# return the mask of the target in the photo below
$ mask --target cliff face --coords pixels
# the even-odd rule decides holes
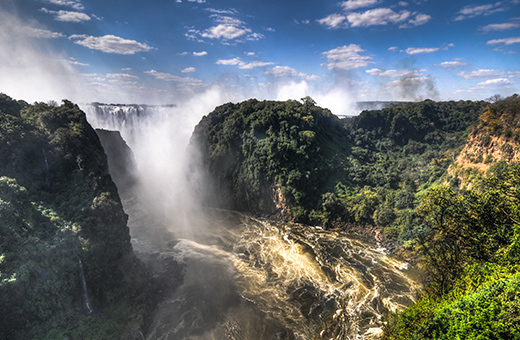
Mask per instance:
[[[513,96],[500,100],[488,106],[480,117],[478,124],[470,135],[466,144],[456,161],[456,165],[465,168],[475,168],[483,172],[487,171],[493,164],[503,161],[508,162],[520,160],[520,98],[517,94]]]
[[[96,129],[96,131],[107,157],[111,176],[120,191],[133,186],[137,182],[136,171],[137,167],[132,150],[131,150],[122,137],[120,131],[115,131],[100,129]]]
[[[88,312],[85,305],[85,295],[89,296],[94,310],[104,308],[119,299],[122,291],[133,285],[143,272],[133,255],[127,223],[127,216],[123,210],[117,190],[108,172],[107,159],[97,135],[87,122],[84,113],[75,105],[67,101],[58,107],[41,103],[29,104],[14,101],[1,93],[0,104],[0,302],[3,311],[0,320],[0,338],[42,338],[51,329],[57,337],[61,328],[64,332],[78,326],[72,320]],[[82,261],[86,287],[82,285],[80,261]]]

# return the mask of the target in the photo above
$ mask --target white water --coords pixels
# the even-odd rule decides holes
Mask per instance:
[[[49,178],[49,169],[47,153],[46,153],[45,149],[42,148],[42,152],[44,159],[44,166],[45,182],[47,186],[48,190],[49,188],[50,190],[51,186]]]
[[[407,269],[404,263],[386,255],[367,240],[343,233],[321,230],[297,224],[282,224],[256,219],[234,212],[212,210],[194,219],[191,232],[165,232],[158,241],[151,241],[146,237],[133,239],[135,246],[142,251],[158,252],[163,259],[170,258],[183,266],[182,284],[168,293],[159,305],[148,333],[147,339],[317,339],[377,339],[382,333],[382,315],[389,310],[401,309],[412,302],[417,288],[413,270]]]
[[[93,309],[90,302],[88,294],[87,285],[85,277],[84,268],[81,259],[78,258],[79,264],[81,281],[82,285],[83,295],[85,306],[89,314],[93,313]]]
[[[416,291],[413,268],[385,254],[379,246],[356,236],[299,225],[282,224],[256,219],[234,212],[193,209],[189,190],[183,181],[183,154],[194,125],[189,129],[177,109],[158,107],[98,106],[87,109],[89,122],[96,127],[119,130],[132,149],[143,177],[143,186],[137,188],[132,197],[123,197],[123,204],[129,216],[129,225],[134,249],[142,253],[155,254],[159,263],[173,262],[177,272],[161,293],[161,299],[146,335],[147,339],[237,339],[251,340],[274,339],[371,339],[380,337],[382,330],[382,316],[387,311],[402,308],[412,302]]]

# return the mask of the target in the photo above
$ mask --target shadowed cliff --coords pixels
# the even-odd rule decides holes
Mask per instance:
[[[107,158],[95,132],[87,122],[84,113],[74,104],[65,100],[61,106],[38,103],[31,105],[13,100],[1,93],[0,104],[0,301],[1,306],[0,337],[12,339],[23,338],[60,338],[65,335],[94,338],[106,338],[106,326],[112,321],[114,330],[120,332],[122,338],[138,338],[138,331],[125,329],[130,314],[135,312],[118,313],[113,310],[114,306],[121,307],[127,293],[137,297],[146,273],[133,254],[127,224],[127,216],[123,210],[116,187],[108,172]],[[88,295],[90,306],[85,302]],[[85,316],[93,310],[92,316]],[[101,318],[97,313],[105,313]]]

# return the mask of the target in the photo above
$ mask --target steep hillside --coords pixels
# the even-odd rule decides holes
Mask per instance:
[[[295,101],[279,102],[250,100],[237,104],[230,103],[218,107],[198,124],[190,142],[191,153],[197,158],[193,165],[203,171],[205,175],[210,177],[214,185],[213,192],[217,195],[207,197],[208,204],[262,214],[271,214],[280,213],[286,217],[306,221],[311,210],[317,206],[322,194],[326,192],[335,178],[346,174],[349,145],[346,133],[339,120],[327,110],[318,107],[308,98],[302,103]]]
[[[73,338],[106,339],[118,332],[122,338],[138,338],[139,321],[133,323],[138,329],[127,329],[130,319],[139,315],[125,296],[138,296],[145,272],[133,254],[127,224],[127,216],[123,211],[116,187],[109,176],[106,156],[95,132],[86,121],[85,114],[75,105],[65,100],[61,106],[38,103],[28,105],[0,94],[0,301],[2,316],[0,320],[0,337],[7,339],[60,339],[66,335]]]
[[[513,96],[498,100],[494,103],[488,106],[480,117],[478,124],[469,136],[467,143],[457,159],[456,165],[465,168],[475,168],[483,172],[487,171],[492,165],[498,162],[504,161],[508,162],[520,159],[520,98],[517,94]]]

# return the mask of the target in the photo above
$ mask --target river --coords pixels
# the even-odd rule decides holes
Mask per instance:
[[[385,254],[385,250],[361,236],[326,230],[298,224],[274,222],[255,218],[237,212],[218,210],[207,210],[191,220],[191,225],[172,231],[155,229],[155,237],[149,238],[150,230],[139,230],[143,224],[132,226],[134,249],[141,254],[155,254],[157,260],[175,262],[178,276],[162,294],[145,339],[242,339],[246,340],[275,339],[371,339],[381,337],[384,313],[390,310],[401,309],[412,302],[418,287],[415,280],[416,272],[405,263]]]
[[[134,152],[142,174],[141,185],[129,190],[120,190],[125,210],[129,215],[129,226],[134,249],[148,266],[157,288],[157,307],[148,320],[145,338],[149,340],[178,340],[234,339],[252,340],[275,339],[377,339],[382,335],[383,316],[388,310],[402,309],[413,301],[418,288],[416,271],[407,264],[390,256],[377,244],[358,235],[326,230],[310,226],[259,219],[237,212],[202,208],[192,204],[189,188],[183,185],[182,171],[178,154],[184,151],[187,139],[180,144],[169,137],[188,134],[175,132],[179,125],[168,119],[169,115],[159,108],[149,108],[97,106],[86,109],[89,122],[97,127],[119,130]],[[171,170],[170,165],[177,165],[177,170]]]

